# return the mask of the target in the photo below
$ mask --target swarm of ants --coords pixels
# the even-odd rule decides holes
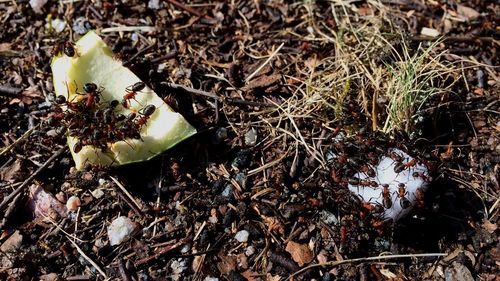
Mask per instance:
[[[111,144],[120,141],[127,141],[127,139],[141,139],[140,131],[147,122],[156,109],[154,105],[150,104],[143,107],[137,113],[133,112],[127,115],[117,113],[116,109],[121,104],[124,108],[128,108],[130,103],[129,99],[134,99],[138,92],[142,91],[145,87],[144,82],[138,82],[126,88],[124,96],[122,101],[114,100],[107,102],[101,102],[101,98],[104,88],[90,82],[83,85],[83,92],[78,92],[78,87],[75,82],[76,89],[72,99],[68,100],[62,95],[56,97],[53,111],[47,120],[48,126],[63,128],[64,132],[67,129],[69,136],[75,137],[79,140],[74,144],[73,149],[74,153],[79,153],[83,147],[90,145],[102,150],[103,152],[107,151]],[[74,55],[74,51],[69,53]]]

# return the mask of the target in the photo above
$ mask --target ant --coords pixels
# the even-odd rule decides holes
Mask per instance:
[[[398,195],[400,199],[400,203],[402,208],[405,209],[411,206],[411,202],[404,196],[407,194],[404,183],[399,183],[398,186]]]
[[[99,102],[100,100],[99,96],[103,90],[102,86],[99,90],[98,87],[95,83],[88,83],[84,84],[83,89],[85,91],[87,98],[85,105],[87,109],[93,108],[95,104]]]
[[[149,104],[151,105],[148,105],[139,110],[139,112],[137,112],[141,115],[138,118],[134,119],[135,124],[140,126],[144,125],[156,109],[155,105]]]
[[[376,175],[375,170],[369,166],[365,164],[361,166],[361,172],[362,172],[369,176],[370,177],[375,177]]]
[[[397,164],[394,168],[394,170],[397,174],[398,173],[408,168],[415,166],[418,162],[418,160],[417,159],[413,159],[411,160],[405,164],[404,164],[401,162]]]
[[[427,181],[430,179],[422,172],[415,172],[411,175],[416,178],[419,177],[423,179],[421,180]]]
[[[57,55],[62,52],[63,53],[67,56],[69,57],[73,57],[76,55],[76,51],[72,42],[67,41],[63,43],[62,42],[57,44],[56,45],[53,50],[52,53],[53,57],[55,55]]]
[[[348,183],[352,185],[358,185],[366,187],[372,186],[370,187],[377,187],[378,185],[379,184],[375,181],[363,180],[361,180],[357,178],[353,178],[349,179]]]
[[[388,209],[392,207],[392,201],[390,193],[389,186],[388,184],[383,184],[383,190],[382,194],[383,198],[383,204],[386,209]]]
[[[122,106],[126,108],[129,108],[130,104],[129,100],[132,99],[133,99],[137,102],[138,102],[135,98],[137,94],[137,92],[142,91],[145,87],[146,86],[144,82],[137,82],[132,85],[127,87],[125,90],[126,92],[122,100]]]

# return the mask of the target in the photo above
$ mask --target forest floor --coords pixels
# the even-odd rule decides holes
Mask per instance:
[[[36,12],[27,1],[0,0],[0,121],[2,149],[0,153],[0,280],[310,280],[500,280],[499,212],[500,208],[500,88],[498,52],[500,37],[500,5],[494,1],[393,0],[357,1],[171,1],[50,1]],[[93,167],[77,172],[62,131],[47,125],[53,107],[54,95],[50,65],[55,46],[76,41],[91,28],[96,30],[125,64],[199,131],[196,135],[150,161],[113,168]],[[382,218],[346,188],[354,174],[394,146],[406,151],[430,169],[428,190],[408,216],[395,222]],[[135,227],[128,240],[116,245],[109,245],[108,226],[118,217],[127,216]],[[66,210],[66,200],[73,196],[81,202],[74,210]]]

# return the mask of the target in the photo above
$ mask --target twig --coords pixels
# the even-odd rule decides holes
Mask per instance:
[[[167,254],[168,253],[177,248],[185,243],[184,239],[179,241],[169,246],[166,246],[160,250],[155,254],[145,258],[138,260],[135,264],[136,267],[138,267],[144,264],[146,264],[152,261],[157,259],[163,255]]]
[[[312,268],[326,266],[335,266],[348,263],[354,263],[372,261],[383,260],[403,258],[407,258],[430,257],[440,257],[448,255],[447,253],[428,253],[424,254],[408,254],[394,255],[380,256],[361,258],[344,260],[340,261],[334,261],[322,263],[315,264],[302,268],[291,275],[285,280],[290,280],[294,277]]]
[[[58,229],[62,232],[65,236],[73,245],[77,250],[81,256],[85,259],[106,279],[108,278],[106,274],[100,267],[100,266],[87,256],[74,240],[77,240],[83,243],[83,240],[69,234],[64,230],[53,220],[50,217],[46,216],[42,213],[42,217],[43,216]]]
[[[284,45],[284,41],[283,43],[281,43],[279,47],[267,58],[265,62],[261,65],[252,73],[245,79],[246,84],[247,83],[256,75],[257,75],[260,70],[270,62],[272,58],[276,56],[280,50]]]
[[[4,226],[8,223],[10,218],[16,209],[16,207],[21,198],[21,194],[19,194],[12,200],[12,204],[10,204],[6,211],[2,220],[0,223],[0,229],[4,229]]]
[[[20,88],[16,88],[6,85],[0,85],[0,94],[5,95],[3,94],[10,96],[15,96],[19,95],[22,91],[22,89]]]
[[[138,215],[142,216],[141,207],[138,203],[133,197],[119,181],[115,178],[111,176],[110,177],[121,190],[128,198],[133,204],[132,206],[131,204],[132,209],[138,213]]]
[[[117,27],[113,27],[105,28],[100,31],[101,34],[105,33],[122,32],[152,32],[156,31],[156,28],[153,26],[119,26]]]
[[[56,151],[41,167],[40,167],[33,173],[15,190],[10,194],[4,198],[4,199],[0,205],[0,210],[3,210],[10,201],[15,197],[22,192],[27,185],[42,171],[53,161],[59,156],[66,151],[67,147],[65,146]]]
[[[119,268],[119,272],[122,280],[125,281],[130,281],[132,280],[129,273],[127,271],[125,267],[125,265],[122,259],[121,258],[118,262]]]
[[[192,94],[199,95],[211,98],[221,102],[224,102],[229,104],[244,105],[252,106],[271,107],[275,107],[275,105],[270,103],[256,102],[252,101],[248,101],[230,98],[220,97],[212,93],[201,90],[188,87],[180,84],[172,83],[167,83],[167,86],[174,89],[180,89]]]
[[[13,142],[13,143],[6,147],[0,152],[0,156],[4,155],[5,153],[10,151],[11,150],[18,144],[23,140],[29,136],[32,132],[40,126],[40,124],[37,124],[37,125],[33,127],[27,131],[20,137]]]
[[[194,15],[199,17],[203,17],[210,20],[213,19],[213,18],[207,15],[205,15],[198,11],[177,1],[175,0],[167,0],[167,1],[176,7],[184,10]]]
[[[454,42],[467,42],[476,41],[491,42],[500,45],[500,41],[496,40],[492,37],[469,36],[448,36],[438,37],[418,36],[414,36],[410,38],[413,41],[418,41],[416,42],[425,41],[435,41],[440,40]]]
[[[155,44],[151,44],[145,47],[140,50],[126,61],[122,63],[125,67],[127,65],[132,61],[138,56],[142,54],[155,46]]]

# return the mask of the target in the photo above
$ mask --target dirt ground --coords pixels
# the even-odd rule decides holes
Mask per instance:
[[[0,0],[0,121],[2,148],[0,155],[0,280],[500,280],[499,206],[500,202],[500,99],[498,62],[500,4],[496,1],[388,0],[366,1],[135,1],[50,1],[38,9],[35,1]],[[76,41],[91,28],[96,30],[124,63],[199,131],[196,135],[150,161],[118,167],[90,167],[77,172],[66,144],[64,128],[50,126],[48,120],[54,110],[54,93],[50,63],[57,45]],[[409,215],[396,222],[384,220],[347,189],[347,181],[378,153],[386,153],[389,147],[400,147],[430,167],[429,188]],[[111,246],[108,236],[108,226],[121,215],[129,218],[135,226],[127,241]],[[67,211],[66,202],[74,195],[81,204]],[[36,205],[41,196],[49,206]]]

